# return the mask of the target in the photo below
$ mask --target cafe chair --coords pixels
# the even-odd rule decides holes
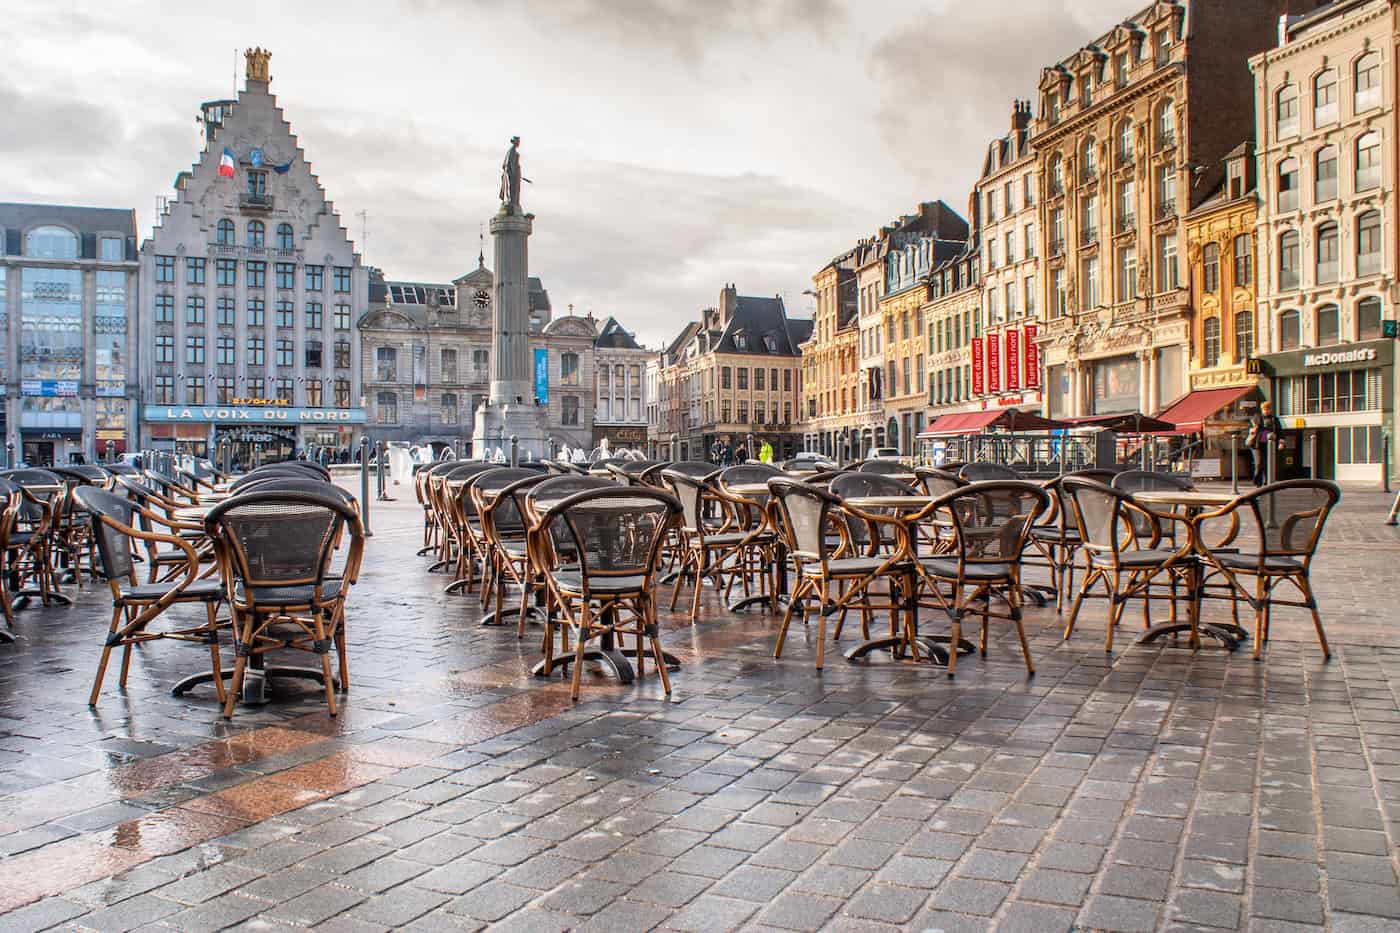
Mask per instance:
[[[220,580],[199,580],[200,562],[194,547],[180,535],[150,531],[151,526],[164,524],[162,518],[122,495],[94,486],[82,486],[73,491],[73,502],[89,520],[98,558],[98,567],[110,587],[114,609],[88,705],[96,708],[113,649],[122,648],[119,686],[126,689],[133,647],[157,640],[172,640],[206,645],[210,653],[212,679],[220,705],[226,700],[219,650],[217,609],[224,596]],[[182,573],[164,582],[138,583],[132,543],[137,540],[149,546],[163,544],[180,551],[186,558]],[[202,624],[151,632],[150,627],[169,607],[180,604],[203,604],[206,618]]]
[[[481,606],[484,611],[494,598],[495,609],[481,621],[483,625],[499,624],[510,611],[505,605],[506,586],[513,585],[520,588],[517,637],[524,636],[533,581],[523,518],[519,510],[518,494],[549,477],[545,470],[536,466],[492,469],[476,476],[470,486],[471,505],[479,518],[483,573],[481,591]]]
[[[59,519],[67,505],[68,485],[55,472],[34,468],[22,468],[4,471],[0,475],[19,491],[18,510],[10,534],[6,568],[11,577],[11,598],[20,605],[26,604],[31,597],[39,596],[44,606],[53,601],[72,603],[61,591],[54,565],[54,556]]]
[[[1145,627],[1150,621],[1147,616],[1151,601],[1167,599],[1175,613],[1176,585],[1187,574],[1194,559],[1193,539],[1187,534],[1183,543],[1162,547],[1162,540],[1175,541],[1175,535],[1165,535],[1162,531],[1187,522],[1183,515],[1153,510],[1133,500],[1130,494],[1084,477],[1069,475],[1062,479],[1062,487],[1072,509],[1085,557],[1084,575],[1073,603],[1063,638],[1071,637],[1084,599],[1098,596],[1091,591],[1101,585],[1110,604],[1105,645],[1106,653],[1112,651],[1114,633],[1129,600],[1143,599]],[[1165,596],[1154,595],[1153,586],[1162,582],[1171,584],[1171,593]],[[1146,537],[1140,534],[1140,522],[1147,522],[1153,533]]]
[[[212,508],[204,523],[216,547],[226,601],[231,607],[235,665],[224,709],[224,718],[232,717],[250,662],[261,662],[266,652],[293,649],[310,652],[320,658],[319,680],[323,684],[329,715],[337,715],[336,688],[329,654],[334,648],[338,658],[342,689],[348,688],[348,666],[344,636],[345,606],[349,590],[357,579],[364,548],[364,531],[357,512],[342,499],[325,493],[254,491],[230,498]],[[350,540],[342,566],[336,572],[332,561],[336,547],[347,532]]]
[[[136,517],[144,531],[153,531],[156,527],[146,517],[146,513],[153,515],[159,524],[195,547],[201,561],[210,563],[209,571],[216,570],[212,545],[209,541],[201,521],[181,517],[181,513],[191,507],[168,499],[142,477],[119,475],[115,477],[114,491],[124,494],[142,508]],[[160,541],[139,541],[148,570],[148,583],[166,582],[179,576],[183,569],[186,558],[183,548],[162,546]]]
[[[654,592],[663,541],[674,518],[682,513],[682,503],[662,490],[609,484],[606,488],[587,488],[550,503],[539,517],[538,531],[545,540],[563,543],[553,553],[570,555],[570,562],[552,565],[545,576],[557,611],[547,615],[542,673],[548,677],[556,662],[553,651],[555,628],[572,633],[575,642],[571,690],[572,700],[579,699],[582,669],[591,640],[600,639],[613,651],[612,639],[634,636],[637,676],[645,676],[645,656],[650,650],[667,696],[671,691],[666,659],[660,645]],[[540,483],[533,491],[541,491],[548,483]],[[567,651],[567,639],[560,636]]]
[[[1009,620],[1016,629],[1028,674],[1035,674],[1022,619],[1023,594],[1021,584],[1022,559],[1033,527],[1050,505],[1050,495],[1039,485],[1019,480],[992,480],[969,483],[934,501],[921,516],[947,515],[952,528],[952,548],[949,553],[919,558],[914,564],[918,574],[952,623],[946,674],[954,677],[964,617],[980,616],[980,654],[987,654],[990,619]],[[1002,612],[993,608],[998,601],[1005,607]]]
[[[782,471],[768,464],[749,463],[723,469],[710,488],[726,514],[728,524],[745,535],[720,561],[733,557],[733,571],[728,576],[724,597],[727,601],[736,582],[741,583],[743,595],[739,605],[747,605],[750,600],[765,602],[776,610],[777,535],[772,529],[769,514],[769,494],[765,483],[773,477],[782,475]],[[738,493],[735,486],[763,486],[762,493]],[[758,592],[755,597],[752,589],[756,586]]]
[[[828,482],[827,489],[842,500],[842,508],[835,515],[843,527],[841,535],[829,535],[829,544],[844,545],[846,555],[899,559],[907,542],[911,553],[918,553],[919,540],[906,540],[906,526],[895,520],[899,513],[892,509],[872,506],[856,509],[846,500],[863,497],[884,496],[919,496],[919,489],[891,475],[875,472],[855,471],[835,476]],[[833,634],[833,641],[839,641],[849,609],[853,607],[861,609],[862,639],[870,640],[869,624],[873,608],[895,608],[900,594],[895,570],[903,566],[901,561],[872,574],[870,580],[845,581],[837,584],[841,594],[837,601],[841,613]],[[870,585],[878,580],[887,582],[887,602],[871,603]],[[897,620],[891,615],[891,635],[895,634]]]
[[[680,563],[669,608],[673,611],[684,584],[689,579],[693,587],[689,617],[692,623],[697,620],[702,586],[705,579],[709,578],[718,590],[723,584],[725,573],[738,568],[726,567],[726,563],[748,536],[749,531],[737,526],[730,515],[722,510],[722,500],[710,479],[697,477],[682,470],[666,469],[660,475],[669,492],[682,504],[682,514],[677,532],[676,553]],[[720,471],[708,464],[713,474]]]
[[[975,462],[962,465],[958,471],[959,478],[969,483],[991,481],[1016,481],[1022,478],[1021,473],[1010,467],[988,462]]]
[[[1341,488],[1334,482],[1318,479],[1297,479],[1273,483],[1243,495],[1219,509],[1204,512],[1191,519],[1199,540],[1204,538],[1203,526],[1229,519],[1239,522],[1241,548],[1215,548],[1208,545],[1200,548],[1208,580],[1212,577],[1227,582],[1233,595],[1245,600],[1255,613],[1254,658],[1260,659],[1263,643],[1268,641],[1271,613],[1274,606],[1308,608],[1324,658],[1330,659],[1330,650],[1310,581],[1311,566],[1327,519],[1341,497]],[[1274,596],[1277,586],[1287,583],[1297,591],[1300,600],[1285,601]]]
[[[19,487],[0,477],[0,563],[0,597],[0,609],[3,613],[5,628],[0,630],[0,643],[15,641],[12,599],[10,588],[11,570],[22,546],[21,539],[14,534],[21,505],[21,495]]]
[[[856,472],[861,473],[900,477],[913,476],[914,472],[912,468],[898,460],[870,460],[862,463],[855,467]]]

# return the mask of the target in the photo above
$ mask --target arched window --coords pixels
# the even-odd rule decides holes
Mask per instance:
[[[1340,316],[1338,307],[1334,305],[1324,305],[1315,311],[1315,322],[1316,346],[1322,346],[1334,345],[1340,342]]]
[[[1048,167],[1049,171],[1048,188],[1051,196],[1059,195],[1063,193],[1064,184],[1063,179],[1063,160],[1057,152],[1051,157]]]
[[[1357,275],[1367,275],[1379,273],[1382,269],[1383,262],[1382,253],[1382,237],[1381,214],[1377,211],[1370,211],[1361,215],[1357,221]]]
[[[1220,283],[1219,268],[1220,250],[1217,243],[1208,243],[1203,246],[1201,255],[1202,271],[1202,291],[1211,294],[1218,292]]]
[[[285,223],[281,223],[276,227],[277,249],[282,250],[290,250],[294,248],[294,232],[291,224]]]
[[[1081,181],[1086,182],[1090,181],[1097,172],[1097,140],[1091,136],[1084,143],[1081,150]]]
[[[1283,233],[1279,239],[1278,262],[1278,287],[1282,290],[1297,289],[1300,283],[1299,248],[1300,238],[1298,232],[1289,230]]]
[[[1355,189],[1357,193],[1378,188],[1381,183],[1381,147],[1379,133],[1371,132],[1360,137],[1356,144]]]
[[[397,394],[389,391],[379,391],[376,396],[376,422],[382,424],[393,424],[398,422],[397,401]]]
[[[1234,239],[1233,244],[1234,270],[1234,284],[1238,287],[1248,287],[1252,281],[1253,253],[1251,234],[1241,234]]]
[[[1218,317],[1212,317],[1205,320],[1203,325],[1202,346],[1202,365],[1207,368],[1218,366],[1221,348],[1221,334],[1220,321]]]
[[[1296,310],[1286,310],[1280,314],[1278,329],[1280,350],[1298,349],[1300,343],[1300,313]]]
[[[1162,103],[1157,110],[1155,131],[1159,150],[1176,145],[1176,127],[1174,101],[1168,100]]]
[[[1357,340],[1379,339],[1382,335],[1382,304],[1379,298],[1372,296],[1361,299],[1356,306],[1357,328]]]
[[[1338,149],[1334,146],[1328,145],[1321,148],[1316,152],[1314,177],[1315,183],[1315,203],[1321,203],[1335,200],[1338,195]]]
[[[265,227],[262,221],[254,220],[248,223],[246,228],[247,234],[246,245],[250,248],[263,248],[265,244]]]
[[[1357,60],[1354,69],[1354,112],[1359,113],[1377,106],[1381,103],[1381,58],[1379,52],[1369,52]]]
[[[1298,158],[1290,157],[1279,162],[1277,173],[1277,210],[1282,211],[1290,211],[1297,210],[1299,202],[1299,182],[1298,178],[1299,168]]]
[[[1243,310],[1236,313],[1234,319],[1234,358],[1237,363],[1251,358],[1254,353],[1255,340],[1253,316],[1252,311]]]
[[[1275,98],[1276,106],[1275,116],[1276,120],[1276,139],[1290,138],[1299,134],[1298,93],[1296,86],[1289,84],[1277,90]]]
[[[221,218],[217,224],[216,241],[218,245],[227,246],[231,246],[235,245],[235,226],[232,220],[227,218]]]
[[[1116,140],[1117,157],[1119,165],[1126,165],[1132,163],[1134,159],[1134,134],[1133,123],[1131,119],[1125,119],[1118,125]]]
[[[26,233],[24,254],[31,257],[57,259],[75,259],[79,257],[79,237],[67,228],[56,226],[39,226]]]
[[[1313,124],[1314,128],[1336,123],[1338,119],[1337,75],[1335,70],[1329,68],[1316,75],[1313,84]]]
[[[1337,282],[1339,273],[1339,257],[1338,250],[1339,240],[1337,223],[1327,222],[1316,227],[1315,283],[1320,284]]]

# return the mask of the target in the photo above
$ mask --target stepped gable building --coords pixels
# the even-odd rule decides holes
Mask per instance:
[[[722,290],[718,306],[703,310],[700,320],[689,323],[662,352],[658,365],[659,420],[658,441],[659,456],[671,459],[709,459],[716,444],[753,453],[766,440],[772,443],[777,459],[793,455],[802,441],[797,420],[802,393],[801,345],[812,336],[812,319],[789,319],[781,297],[764,298],[738,295],[736,286],[728,283]]]
[[[5,351],[0,353],[0,383],[4,388],[4,404],[0,406],[0,445],[4,445],[6,467],[22,461],[32,466],[66,465],[79,455],[89,461],[118,454],[135,446],[139,391],[133,361],[138,337],[134,315],[137,293],[136,227],[134,210],[33,204],[0,204],[0,333],[6,334]]]
[[[1396,113],[1396,4],[1390,0],[1338,0],[1281,24],[1271,46],[1248,61],[1254,83],[1259,198],[1255,234],[1258,306],[1254,321],[1263,388],[1287,428],[1280,475],[1303,471],[1338,480],[1380,481],[1386,437],[1395,437],[1394,339],[1385,335],[1397,317],[1396,148],[1400,133]],[[1318,463],[1310,461],[1315,444]]]
[[[213,455],[220,444],[229,444],[231,460],[245,465],[257,458],[288,457],[307,447],[351,448],[367,417],[361,399],[359,349],[354,326],[364,312],[369,283],[361,259],[270,90],[270,52],[252,48],[246,52],[246,85],[236,100],[209,101],[201,106],[205,146],[192,168],[176,177],[175,190],[140,252],[139,367],[142,397],[141,438],[143,445]]]
[[[1192,310],[1183,256],[1186,216],[1219,186],[1227,155],[1240,141],[1241,127],[1252,126],[1253,93],[1245,58],[1273,44],[1280,14],[1290,5],[1286,0],[1158,0],[1065,59],[1043,69],[1039,87],[1039,116],[1033,126],[1033,144],[1040,181],[1039,230],[1045,327],[1038,335],[1046,361],[1046,413],[1052,416],[1091,416],[1133,411],[1157,413],[1186,394]]]
[[[378,270],[370,270],[366,311],[358,325],[371,440],[449,446],[460,456],[483,453],[471,450],[475,412],[489,396],[494,277],[479,254],[476,268],[448,283],[425,283],[385,279]],[[568,316],[553,319],[549,296],[538,277],[529,277],[530,349],[546,351],[548,380],[537,382],[534,403],[548,408],[547,428],[556,447],[590,447],[593,419],[593,344],[599,334],[592,318]],[[490,446],[508,448],[508,437]]]
[[[599,327],[593,350],[595,370],[597,374],[593,429],[593,442],[596,447],[606,440],[611,448],[646,448],[650,397],[644,377],[646,366],[656,355],[637,343],[634,335],[610,316]]]

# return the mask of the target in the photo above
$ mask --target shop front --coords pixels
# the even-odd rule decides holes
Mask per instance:
[[[1394,355],[1393,340],[1384,339],[1322,348],[1277,353],[1259,358],[1269,385],[1269,393],[1285,429],[1300,434],[1302,464],[1305,473],[1339,481],[1380,482],[1386,437],[1393,437]]]
[[[601,447],[605,441],[612,450],[625,449],[646,450],[647,430],[645,425],[595,425],[593,432],[593,447]]]
[[[146,434],[154,448],[226,460],[233,467],[246,469],[264,463],[293,458],[303,452],[330,449],[348,453],[354,450],[356,427],[366,423],[366,411],[360,408],[339,409],[305,408],[280,404],[273,400],[249,400],[226,406],[146,406],[141,414]]]

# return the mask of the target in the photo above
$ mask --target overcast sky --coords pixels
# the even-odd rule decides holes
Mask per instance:
[[[1142,0],[407,0],[81,3],[62,0],[6,0],[6,64],[0,78],[0,200],[136,207],[141,236],[149,234],[156,201],[199,154],[198,103],[231,95],[244,74],[241,47],[271,48],[272,89],[367,262],[394,278],[443,282],[475,266],[480,228],[495,210],[500,161],[510,135],[521,135],[525,209],[536,214],[530,270],[544,278],[557,312],[613,314],[650,345],[668,339],[730,280],[745,294],[783,294],[793,316],[810,313],[810,278],[828,259],[922,200],[942,199],[963,213],[987,141],[1007,131],[1013,97],[1032,98],[1040,70],[1147,4]]]

